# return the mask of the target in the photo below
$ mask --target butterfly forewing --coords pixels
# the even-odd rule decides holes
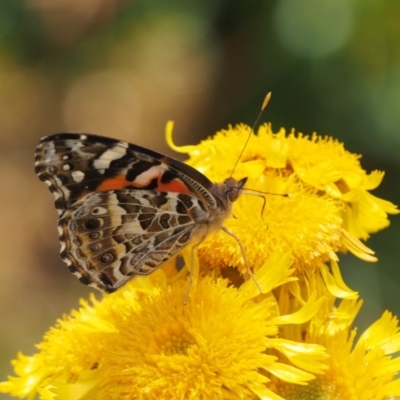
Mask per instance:
[[[230,177],[224,183],[214,185],[198,171],[178,161],[150,150],[124,142],[98,136],[65,133],[49,136],[42,139],[36,150],[35,169],[40,179],[46,182],[55,197],[60,219],[58,224],[61,244],[61,255],[71,271],[83,282],[105,292],[112,292],[135,276],[149,274],[177,254],[191,242],[199,243],[212,231],[220,228],[224,220],[230,215],[232,202],[236,200],[246,180],[236,181]]]
[[[60,214],[83,195],[95,191],[102,191],[127,188],[133,189],[162,190],[181,193],[194,194],[200,197],[214,207],[214,198],[209,192],[212,183],[203,175],[196,170],[176,160],[147,149],[121,141],[88,134],[55,134],[54,135],[43,138],[37,147],[35,159],[35,170],[40,179],[46,182],[56,198],[56,207]]]

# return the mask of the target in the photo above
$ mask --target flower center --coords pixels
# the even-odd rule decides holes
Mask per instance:
[[[288,400],[333,400],[340,399],[355,400],[357,397],[352,389],[343,384],[339,378],[337,383],[334,380],[327,377],[321,377],[309,383],[307,386],[303,386],[291,384],[282,384],[278,394]]]
[[[170,335],[166,341],[160,345],[160,349],[163,354],[168,355],[175,355],[177,354],[182,355],[186,355],[188,348],[192,346],[195,343],[193,339],[187,332],[179,334],[174,334]]]

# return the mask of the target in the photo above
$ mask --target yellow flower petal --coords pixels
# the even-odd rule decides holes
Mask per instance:
[[[49,379],[51,386],[47,393],[52,396],[51,399],[74,400],[96,399],[96,387],[98,386],[97,373],[93,370],[89,371],[83,371],[79,373],[79,375],[75,381],[71,381],[71,379],[68,375],[64,376],[59,376],[55,379]],[[44,394],[39,392],[42,398]]]
[[[306,341],[320,344],[325,346],[330,356],[325,362],[328,369],[323,375],[317,375],[315,379],[306,386],[302,386],[298,384],[291,384],[281,380],[276,386],[276,392],[287,400],[303,398],[345,399],[354,400],[379,400],[400,394],[400,381],[394,377],[400,372],[400,358],[392,358],[400,348],[400,337],[397,317],[393,318],[389,312],[385,312],[381,318],[377,321],[360,336],[359,340],[355,344],[355,330],[349,330],[353,318],[348,319],[347,324],[343,325],[343,319],[335,330],[331,328],[336,322],[332,319],[324,319],[314,320],[307,332]],[[354,302],[343,301],[349,309],[359,310],[359,305]]]
[[[299,310],[291,314],[287,315],[282,315],[271,320],[271,323],[282,325],[280,324],[300,324],[304,323],[314,317],[320,308],[325,298],[321,297],[317,298],[317,295],[314,291],[309,297],[307,303]]]
[[[291,257],[290,253],[285,255],[277,251],[272,253],[263,266],[256,272],[255,277],[262,290],[263,293],[268,293],[279,286],[297,279],[292,276],[293,268],[290,268],[291,262]],[[247,280],[240,288],[241,293],[248,293],[249,298],[253,298],[259,294],[259,290],[252,280]]]
[[[321,266],[321,274],[325,282],[327,288],[330,293],[336,297],[340,298],[344,298],[355,299],[358,297],[358,293],[353,291],[349,288],[345,284],[341,278],[340,271],[336,262],[332,260],[331,264],[334,273],[333,276],[325,265]]]
[[[324,351],[323,347],[314,344],[306,343],[300,343],[290,342],[286,340],[282,340],[276,339],[273,344],[275,350],[277,350],[290,360],[291,363],[300,368],[307,371],[310,371],[316,374],[320,374],[324,372],[327,368],[325,364],[321,361],[325,361],[327,357]],[[316,359],[316,353],[319,353],[319,360]],[[309,354],[312,357],[308,357]]]
[[[299,370],[289,365],[275,362],[273,368],[270,368],[269,371],[271,373],[282,381],[290,383],[295,383],[299,385],[304,385],[308,381],[312,380],[315,376],[311,374],[306,372],[305,371],[301,372],[301,377],[299,377]]]

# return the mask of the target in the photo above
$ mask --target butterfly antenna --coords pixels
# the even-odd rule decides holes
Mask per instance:
[[[250,195],[257,197],[259,197],[263,199],[263,204],[261,212],[261,217],[263,218],[264,211],[266,204],[266,200],[265,195],[275,195],[285,197],[291,197],[290,194],[286,193],[280,194],[282,193],[278,193],[266,192],[248,188],[246,188],[245,190],[244,188],[243,194]]]
[[[235,170],[246,148],[251,137],[254,132],[257,125],[261,117],[271,98],[272,94],[272,92],[268,92],[263,101],[262,106],[256,119],[252,126],[252,127],[244,145],[237,159],[231,172],[230,177],[232,177],[233,173]]]

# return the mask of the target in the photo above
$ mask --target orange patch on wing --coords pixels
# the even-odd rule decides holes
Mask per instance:
[[[133,183],[126,180],[124,175],[120,175],[113,178],[108,179],[101,183],[96,189],[96,191],[105,191],[118,189],[122,189],[129,185],[133,185],[131,184]]]
[[[120,175],[113,178],[108,179],[101,183],[96,189],[96,191],[103,191],[123,189],[128,186],[132,187],[133,185],[139,189],[144,186],[135,185],[135,181],[131,182],[126,180],[124,175]],[[180,193],[191,194],[190,190],[181,181],[177,180],[173,180],[167,183],[161,183],[159,178],[158,180],[158,184],[155,190],[160,191],[173,192]]]
[[[160,191],[173,192],[189,194],[191,193],[187,187],[181,181],[177,180],[173,180],[167,183],[161,183],[159,180],[157,190]]]

